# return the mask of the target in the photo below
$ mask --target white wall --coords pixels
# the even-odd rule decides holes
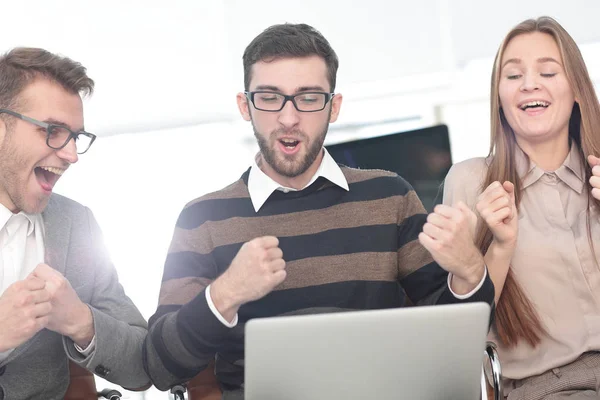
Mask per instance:
[[[501,3],[476,0],[431,0],[420,2],[405,0],[307,0],[292,2],[277,0],[144,0],[110,0],[81,2],[77,0],[3,1],[0,29],[0,51],[19,45],[45,47],[83,62],[97,83],[97,92],[86,110],[87,124],[103,135],[145,131],[210,122],[232,122],[238,118],[231,94],[243,88],[241,57],[244,48],[255,35],[270,24],[284,22],[308,22],[323,32],[335,48],[341,59],[338,90],[349,94],[348,103],[377,96],[383,91],[391,95],[401,95],[431,87],[432,83],[439,87],[449,87],[454,83],[440,78],[453,76],[473,59],[492,57],[504,33],[521,19],[547,14],[557,17],[581,44],[600,41],[600,26],[595,20],[600,13],[600,3],[595,0],[572,0],[567,4],[561,0],[528,3],[517,0],[506,0]]]

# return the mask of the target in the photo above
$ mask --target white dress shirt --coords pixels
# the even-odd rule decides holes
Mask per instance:
[[[44,226],[41,214],[32,215],[21,212],[14,214],[0,203],[0,296],[5,292],[7,288],[16,282],[25,279],[35,268],[39,263],[43,263],[45,258],[44,235]],[[75,345],[76,349],[85,356],[91,354],[95,347],[95,336],[87,349],[82,349]],[[4,360],[15,349],[10,349],[4,352],[0,352],[0,361]]]
[[[263,172],[258,166],[257,162],[261,154],[258,154],[255,159],[250,171],[248,181],[248,188],[250,197],[253,205],[257,213],[272,193],[277,189],[286,193],[290,191],[297,191],[297,189],[282,186],[276,182]],[[304,188],[308,187],[320,177],[324,177],[332,183],[349,192],[349,186],[343,173],[338,165],[324,147],[324,155],[321,163],[318,169],[311,179]]]
[[[44,261],[43,226],[41,215],[31,215],[21,212],[14,214],[4,206],[0,204],[0,296],[4,293],[9,286],[16,282],[25,278],[40,263]],[[14,349],[10,349],[4,352],[0,352],[0,361],[6,358]]]
[[[262,171],[258,166],[257,161],[260,156],[260,152],[255,158],[254,162],[250,170],[248,181],[248,189],[251,201],[256,212],[258,212],[272,193],[277,189],[286,193],[290,191],[297,191],[297,189],[282,186],[276,182]],[[324,177],[332,183],[348,191],[350,190],[346,179],[341,169],[325,148],[323,148],[324,154],[322,161],[318,169],[311,179],[304,188],[308,187],[320,177]],[[210,284],[205,291],[206,297],[209,307],[216,317],[221,322],[226,326],[232,328],[238,323],[238,315],[236,314],[232,322],[228,322],[219,312],[215,306],[210,295]],[[470,297],[480,289],[487,275],[487,268],[482,279],[475,289],[464,295],[459,295],[453,292],[450,285],[452,277],[452,273],[448,275],[448,285],[452,294],[459,299],[465,299]]]

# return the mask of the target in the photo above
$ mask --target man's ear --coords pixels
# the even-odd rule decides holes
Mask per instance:
[[[336,121],[338,117],[341,107],[343,99],[343,98],[342,94],[338,93],[333,96],[331,100],[331,108],[330,121],[328,122],[332,123]]]
[[[250,103],[248,98],[245,93],[241,92],[237,94],[236,98],[239,111],[242,117],[245,121],[251,121],[250,109]]]

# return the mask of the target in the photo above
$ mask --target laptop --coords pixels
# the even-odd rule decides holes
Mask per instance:
[[[367,399],[388,400],[476,400],[480,399],[482,365],[491,307],[485,303],[466,303],[468,304],[428,306],[395,309],[360,311],[253,319],[246,324],[245,337],[245,400],[363,400]]]

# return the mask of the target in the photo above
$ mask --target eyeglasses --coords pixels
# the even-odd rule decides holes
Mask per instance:
[[[5,113],[45,129],[47,134],[46,141],[47,146],[55,150],[59,150],[65,147],[72,138],[76,145],[77,154],[84,154],[89,149],[96,138],[96,135],[84,131],[74,132],[65,126],[43,122],[23,115],[13,111],[5,109],[0,109],[0,114]]]
[[[277,112],[283,109],[287,101],[291,101],[295,108],[300,112],[317,112],[323,110],[328,102],[334,97],[335,93],[317,92],[305,92],[290,96],[275,92],[265,91],[255,91],[251,92],[245,91],[245,94],[253,104],[257,110],[272,112]]]

